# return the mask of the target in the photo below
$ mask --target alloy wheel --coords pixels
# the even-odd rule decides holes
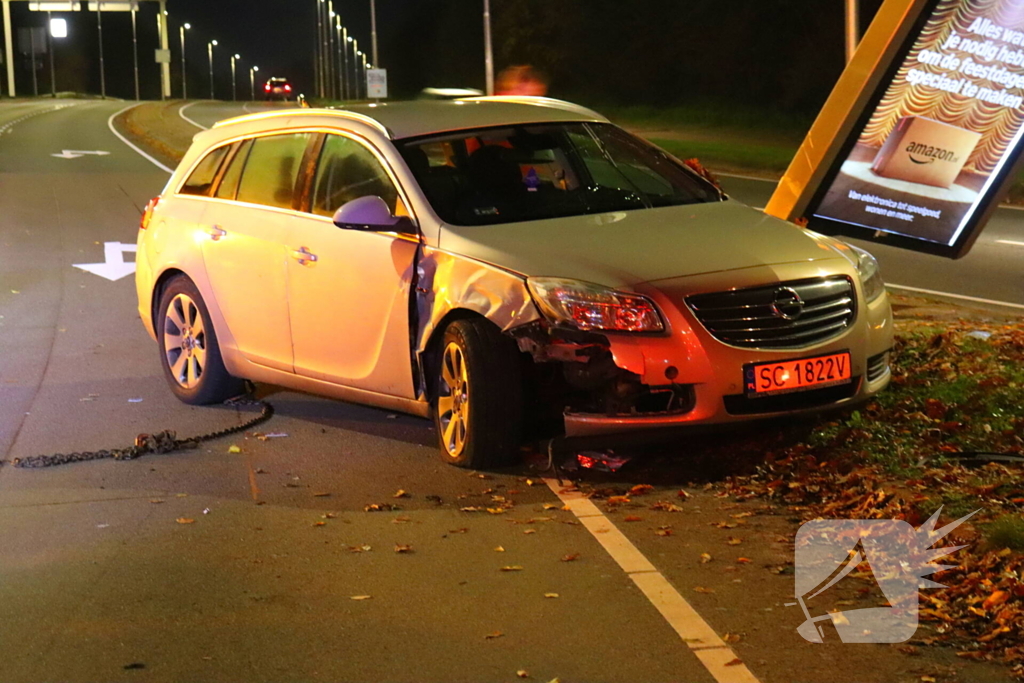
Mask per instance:
[[[437,407],[439,422],[442,434],[442,441],[449,455],[457,458],[465,448],[468,433],[469,407],[469,383],[464,354],[460,346],[452,341],[445,347],[441,365],[441,379]]]
[[[187,294],[179,293],[171,301],[166,310],[163,329],[165,360],[173,377],[179,385],[187,389],[194,389],[201,380],[207,364],[207,341],[202,316],[196,302]]]

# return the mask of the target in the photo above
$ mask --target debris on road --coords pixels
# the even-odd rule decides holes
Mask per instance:
[[[574,553],[572,554],[568,554],[562,557],[559,561],[566,562],[573,562],[579,560],[581,556],[579,553]]]
[[[410,494],[403,489],[400,489],[391,497],[396,498],[411,498],[411,494]]]
[[[549,592],[544,594],[544,598],[549,599],[556,599],[560,597],[559,593]]]
[[[351,600],[360,601],[367,600],[372,598],[372,596],[368,595],[356,595],[350,597]]]
[[[512,565],[510,566],[505,566],[501,567],[500,571],[505,572],[511,572],[522,571],[524,567],[517,565]]]
[[[193,524],[195,521],[195,519],[181,517],[176,519],[177,524]]]
[[[394,549],[395,552],[401,554],[407,554],[413,552],[412,546],[408,544],[395,544]]]
[[[357,553],[370,552],[372,549],[370,545],[362,545],[348,546],[348,551],[353,553]]]
[[[289,436],[287,433],[282,432],[262,433],[258,432],[254,432],[252,435],[257,439],[261,441],[266,441],[270,439],[279,438],[285,438]]]
[[[399,506],[387,503],[375,503],[373,504],[369,504],[364,507],[364,511],[369,512],[394,511],[402,510]]]
[[[239,446],[235,445],[231,445],[228,450],[229,453],[237,454],[242,452],[242,450]]]
[[[142,398],[130,398],[129,400],[128,398],[128,403],[136,404],[137,403],[142,403],[144,399]]]
[[[579,466],[588,469],[612,473],[616,472],[629,462],[633,458],[624,456],[616,456],[614,451],[609,450],[607,451],[586,451],[577,454],[576,459]]]
[[[505,635],[501,632],[495,632],[488,634],[484,637],[486,641],[487,640],[490,640],[500,638],[504,636]]]

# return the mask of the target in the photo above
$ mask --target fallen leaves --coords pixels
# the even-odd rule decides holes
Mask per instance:
[[[408,492],[400,488],[392,497],[397,499],[400,498],[409,498],[412,496]]]
[[[693,587],[694,592],[702,594],[712,594],[716,591],[713,589],[701,586]]]
[[[652,510],[670,512],[681,512],[685,509],[668,501],[659,501],[652,504],[649,508]]]
[[[508,566],[504,566],[500,568],[500,572],[514,572],[523,571],[524,567],[517,565],[512,565]]]
[[[549,599],[556,599],[560,597],[559,593],[549,592],[548,593],[544,593],[544,598]]]
[[[710,553],[705,552],[700,554],[700,564],[706,564],[712,561],[712,557]]]
[[[503,637],[504,635],[501,631],[497,632],[490,633],[484,636],[484,640],[491,640]]]
[[[350,599],[356,601],[362,601],[367,600],[372,598],[372,596],[368,595],[356,595],[354,596],[350,596]]]
[[[581,557],[580,553],[574,553],[572,554],[568,554],[559,559],[564,562],[571,562],[578,561]]]
[[[408,554],[413,552],[412,546],[408,544],[397,544],[397,542],[394,546],[395,553],[404,554]]]
[[[195,519],[191,518],[180,517],[175,520],[179,524],[191,524],[195,523]]]
[[[640,517],[635,515],[630,515],[625,517],[623,521],[626,522],[640,522],[644,520]]]

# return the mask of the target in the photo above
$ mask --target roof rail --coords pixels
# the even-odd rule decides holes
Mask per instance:
[[[459,100],[476,101],[485,101],[528,104],[538,106],[544,106],[571,112],[607,121],[606,117],[590,109],[574,103],[558,99],[545,97],[520,95],[499,95],[495,96],[463,97]]]
[[[320,116],[335,116],[359,122],[373,127],[390,139],[392,138],[391,131],[374,118],[360,113],[330,108],[297,108],[249,114],[219,121],[214,124],[213,128],[269,118]]]

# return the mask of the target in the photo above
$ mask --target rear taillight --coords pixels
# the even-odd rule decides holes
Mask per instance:
[[[271,92],[271,86],[268,82],[266,85],[265,83],[265,91],[269,92],[270,90]]]
[[[292,91],[292,87],[290,85],[286,84],[284,87],[285,91],[290,92]]]
[[[139,228],[141,230],[146,230],[149,226],[153,214],[160,200],[160,197],[155,197],[149,201],[141,217]]]

